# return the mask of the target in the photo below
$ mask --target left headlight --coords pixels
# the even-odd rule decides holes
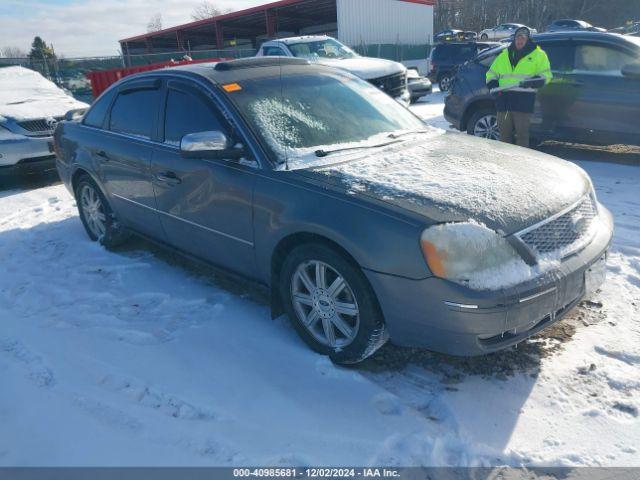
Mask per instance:
[[[531,276],[531,269],[509,243],[501,235],[481,224],[469,220],[469,222],[438,225],[426,229],[421,235],[421,246],[426,261],[432,273],[438,277],[449,280],[477,289],[488,289],[499,288],[518,283]]]

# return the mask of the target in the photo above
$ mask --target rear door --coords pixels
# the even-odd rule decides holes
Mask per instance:
[[[572,85],[573,106],[570,113],[569,126],[577,140],[601,143],[624,143],[632,140],[638,133],[638,114],[640,110],[640,81],[622,75],[622,69],[625,65],[640,61],[639,55],[614,44],[589,42],[576,42],[574,70],[567,75]]]
[[[562,138],[567,136],[571,124],[571,120],[574,115],[575,101],[575,87],[574,82],[570,75],[574,67],[575,46],[571,39],[541,42],[540,46],[548,55],[553,75],[552,81],[539,91],[536,100],[536,106],[532,121],[532,134],[538,138]]]
[[[157,118],[161,100],[160,93],[160,79],[148,78],[125,83],[119,88],[107,118],[104,142],[92,153],[112,204],[122,220],[141,233],[155,237],[161,237],[162,233],[158,217],[155,211],[155,201],[150,170],[154,141],[157,135]]]
[[[212,131],[222,131],[232,140],[236,135],[223,115],[218,103],[208,91],[195,82],[179,79],[168,80],[164,97],[161,133],[162,143],[157,145],[153,157],[152,176],[157,205],[167,242],[177,248],[228,269],[249,276],[255,275],[255,259],[253,245],[253,188],[258,165],[246,160],[194,158],[184,158],[180,152],[180,141],[186,134]]]

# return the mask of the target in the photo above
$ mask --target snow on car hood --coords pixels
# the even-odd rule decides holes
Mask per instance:
[[[406,71],[406,67],[399,63],[382,59],[366,57],[353,57],[355,58],[333,59],[322,58],[314,60],[318,64],[343,69],[364,79],[369,80],[387,76]]]
[[[76,100],[54,84],[35,71],[18,66],[0,68],[0,122],[5,118],[11,118],[18,121],[61,116],[70,110],[89,107],[84,103]]]
[[[463,134],[441,132],[422,136],[415,140],[379,150],[368,150],[365,156],[341,163],[304,170],[300,172],[345,188],[349,194],[368,196],[420,214],[436,222],[467,221],[471,219],[505,234],[511,234],[547,218],[576,202],[591,190],[591,181],[585,172],[576,165],[546,154],[498,142],[481,139]]]

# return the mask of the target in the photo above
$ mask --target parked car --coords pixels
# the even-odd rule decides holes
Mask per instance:
[[[0,175],[9,175],[34,174],[55,170],[55,159],[53,151],[52,134],[55,127],[68,110],[88,107],[88,105],[77,101],[64,91],[35,71],[18,66],[0,67]]]
[[[415,103],[421,98],[432,93],[432,84],[430,80],[420,75],[418,71],[414,69],[408,69],[408,86],[410,94],[410,99],[411,103]]]
[[[448,91],[456,70],[458,66],[474,58],[479,52],[497,45],[496,43],[486,42],[464,42],[460,43],[453,43],[439,44],[434,47],[431,52],[429,62],[429,72],[428,77],[431,82],[438,83],[441,91],[446,92]]]
[[[606,30],[602,28],[596,27],[584,21],[579,20],[565,19],[557,20],[551,23],[547,28],[547,32],[574,31],[587,31],[602,32],[606,32]]]
[[[476,32],[450,29],[437,33],[434,37],[435,43],[458,41],[462,42],[467,41],[473,41],[477,39],[478,35]]]
[[[615,28],[609,30],[610,33],[629,34],[640,33],[640,20],[635,22],[630,22],[623,26]]]
[[[60,176],[77,201],[80,217],[90,238],[112,248],[132,231],[269,287],[274,317],[286,311],[295,329],[310,347],[340,363],[357,363],[374,352],[389,338],[398,345],[421,347],[458,355],[480,355],[514,345],[557,321],[603,281],[606,253],[612,237],[612,216],[598,204],[588,175],[576,165],[538,152],[427,127],[418,117],[364,80],[352,74],[299,59],[256,58],[209,65],[203,64],[149,72],[126,78],[105,92],[80,121],[61,123],[54,133]]]
[[[493,28],[482,30],[479,35],[480,40],[486,41],[491,40],[498,41],[503,39],[512,37],[515,33],[518,28],[525,27],[526,25],[514,23],[506,23],[497,26]],[[532,33],[537,33],[537,30],[532,28],[528,27]]]
[[[407,85],[407,68],[400,63],[384,59],[365,57],[359,55],[347,46],[329,36],[301,36],[281,39],[265,42],[258,51],[257,56],[277,56],[301,58],[324,65],[344,69],[370,82],[406,106],[410,104],[410,95]]]
[[[559,32],[537,35],[534,40],[548,53],[554,77],[551,83],[538,93],[531,129],[532,142],[551,140],[601,144],[640,144],[640,125],[637,120],[640,113],[640,42],[637,38],[605,33],[587,32]],[[459,69],[450,93],[445,102],[445,117],[456,128],[478,136],[495,139],[499,137],[496,121],[494,100],[486,86],[485,73],[505,45],[482,53],[475,59]]]

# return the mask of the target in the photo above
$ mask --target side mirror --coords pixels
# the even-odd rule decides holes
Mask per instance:
[[[632,63],[623,66],[621,71],[623,76],[628,77],[634,79],[640,79],[640,63]]]
[[[230,141],[226,135],[219,131],[210,131],[188,134],[182,138],[180,146],[181,153],[184,157],[236,159],[241,158],[244,154],[244,148],[239,148],[232,146]]]

